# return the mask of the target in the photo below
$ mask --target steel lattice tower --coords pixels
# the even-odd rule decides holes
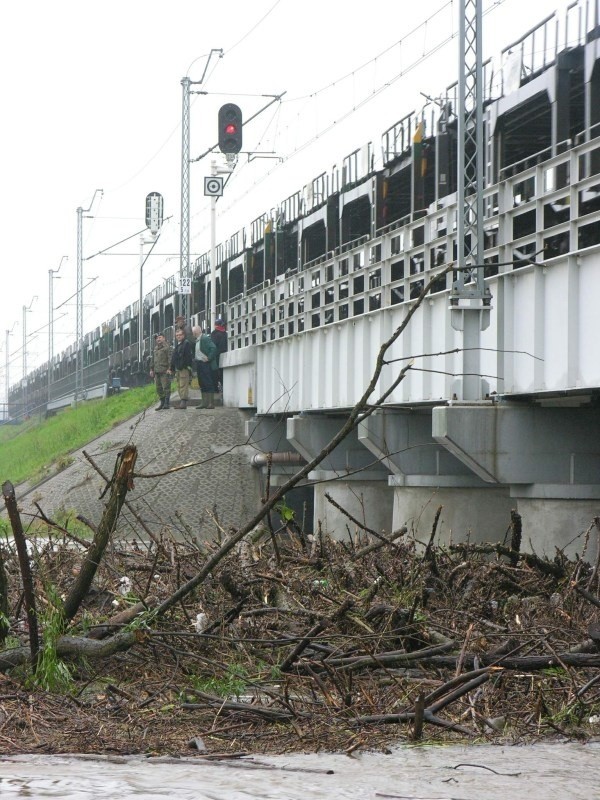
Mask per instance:
[[[188,304],[187,300],[188,296],[181,292],[184,280],[189,277],[190,240],[190,186],[189,182],[190,170],[190,89],[191,81],[189,77],[185,77],[180,81],[183,89],[182,106],[182,136],[181,159],[181,214],[180,237],[180,291],[178,295],[178,313],[187,319]]]
[[[458,82],[457,135],[458,144],[457,161],[459,173],[457,191],[457,269],[450,298],[452,310],[452,326],[463,333],[462,401],[476,401],[482,399],[483,388],[480,372],[480,333],[488,326],[491,296],[484,282],[483,258],[484,254],[483,219],[484,160],[483,129],[483,108],[482,23],[481,0],[461,0],[459,14],[459,78]]]
[[[466,268],[480,264],[483,259],[483,185],[484,163],[483,128],[483,77],[481,47],[481,0],[461,0],[459,24],[460,71],[458,89],[458,164],[459,172],[457,204],[458,208],[457,231],[459,244],[458,253],[458,263],[459,269],[455,284],[455,291],[463,298],[484,298],[483,269],[477,269],[472,272]],[[464,283],[472,283],[467,291]]]

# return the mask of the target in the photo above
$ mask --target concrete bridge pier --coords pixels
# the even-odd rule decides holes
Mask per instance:
[[[532,547],[538,555],[554,556],[556,547],[562,548],[569,557],[582,553],[585,543],[585,532],[592,527],[594,518],[600,515],[600,410],[592,407],[552,407],[502,403],[440,407],[433,409],[433,437],[489,484],[505,484],[510,486],[510,495],[523,520],[523,543],[526,548]],[[598,532],[592,528],[585,559],[594,561],[598,552]]]
[[[458,458],[432,437],[432,408],[416,409],[388,409],[377,412],[360,422],[357,438],[391,471],[388,481],[393,497],[393,529],[406,525],[411,533],[421,542],[428,541],[437,510],[442,505],[442,509],[437,528],[436,542],[446,544],[452,541],[497,541],[503,539],[510,521],[510,510],[514,504],[509,495],[508,487],[486,483]]]
[[[250,460],[253,467],[258,470],[260,477],[261,497],[265,497],[267,492],[267,472],[269,472],[268,483],[271,491],[285,484],[301,467],[306,460],[297,452],[287,438],[286,431],[287,416],[283,415],[262,416],[256,415],[246,420],[246,435],[249,445],[254,448],[255,453]],[[314,503],[312,487],[304,481],[300,483],[285,496],[285,504],[294,510],[298,524],[303,525],[307,533],[312,532]],[[267,459],[269,452],[272,458],[269,470]]]
[[[388,472],[359,440],[355,428],[308,476],[309,481],[314,481],[314,525],[316,530],[319,522],[323,531],[337,538],[345,538],[348,528],[353,532],[356,526],[326,498],[327,494],[348,513],[367,527],[380,532],[391,533],[393,521],[393,497],[387,486]],[[330,415],[309,413],[290,417],[287,421],[287,439],[300,454],[308,461],[312,460],[340,430],[347,418],[343,415]]]

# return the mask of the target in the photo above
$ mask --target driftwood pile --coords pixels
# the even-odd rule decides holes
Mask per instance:
[[[46,519],[43,539],[23,532],[9,484],[2,487],[15,538],[0,542],[0,740],[3,752],[116,752],[189,753],[189,747],[206,757],[245,752],[331,749],[348,752],[404,740],[520,741],[549,736],[588,738],[600,732],[600,582],[598,565],[558,554],[552,562],[521,551],[518,516],[512,519],[512,538],[506,545],[436,547],[433,536],[421,547],[402,530],[390,536],[357,530],[351,540],[339,542],[317,535],[309,537],[273,512],[260,527],[228,548],[226,535],[221,542],[175,541],[169,534],[118,544],[99,526],[89,544]],[[52,647],[65,679],[60,692],[40,688],[39,663]],[[106,525],[110,528],[127,491],[127,463],[116,465]],[[588,535],[599,533],[593,523]]]

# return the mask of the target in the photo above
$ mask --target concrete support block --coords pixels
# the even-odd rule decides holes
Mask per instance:
[[[317,531],[319,524],[324,532],[337,539],[347,539],[349,530],[353,537],[356,532],[363,533],[357,525],[328,501],[324,495],[328,494],[349,514],[367,527],[380,533],[389,534],[393,529],[393,494],[385,482],[364,480],[350,482],[341,480],[314,484],[314,527]]]
[[[287,419],[284,415],[264,416],[253,415],[246,422],[245,430],[248,441],[257,448],[258,451],[266,452],[283,452],[295,449],[288,440],[286,434],[286,429]]]
[[[436,488],[398,486],[394,487],[393,530],[406,525],[410,534],[418,541],[426,544],[430,537],[437,509],[442,506],[435,539],[436,544],[447,544],[467,541],[476,542],[502,541],[510,524],[510,510],[515,507],[515,501],[510,498],[508,487],[468,488],[440,486]]]
[[[574,558],[578,555],[584,557],[589,563],[595,563],[598,556],[599,544],[599,533],[593,522],[594,518],[600,515],[600,502],[596,500],[561,499],[533,497],[518,497],[517,509],[522,518],[522,550],[535,552],[539,556],[545,556],[551,559],[556,555],[556,548],[562,549],[569,558]]]
[[[356,428],[350,432],[324,460],[318,465],[318,469],[330,471],[339,477],[352,475],[362,471],[361,479],[380,479],[387,482],[388,472],[359,440]],[[340,430],[346,421],[346,417],[315,414],[307,414],[290,417],[287,421],[287,438],[296,450],[303,455],[306,461],[311,461],[332,439]]]
[[[387,483],[389,472],[359,440],[355,428],[307,477],[314,482],[314,529],[321,525],[322,530],[337,538],[347,537],[349,528],[351,532],[358,526],[324,498],[327,493],[345,510],[368,527],[377,531],[391,531],[393,498]],[[287,437],[290,443],[310,462],[331,440],[339,432],[345,421],[345,417],[313,414],[290,417],[287,423]]]
[[[593,408],[563,408],[553,407],[482,404],[436,407],[433,411],[433,437],[460,459],[485,481],[493,483],[522,484],[597,484],[600,473],[600,410]]]
[[[419,486],[484,486],[485,482],[444,446],[436,441],[432,435],[432,408],[416,409],[392,409],[376,412],[360,422],[358,429],[358,440],[396,476],[396,485]]]
[[[435,439],[446,446],[491,485],[500,483],[509,485],[512,504],[521,515],[523,522],[523,549],[532,549],[539,555],[554,556],[556,546],[570,556],[582,553],[583,540],[580,534],[589,528],[595,517],[600,515],[600,411],[592,407],[571,407],[515,406],[507,405],[456,406],[433,409],[433,432]],[[594,529],[586,556],[587,560],[595,560],[598,549],[597,535]]]

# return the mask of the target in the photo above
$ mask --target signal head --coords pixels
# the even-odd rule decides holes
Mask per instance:
[[[239,153],[242,146],[242,128],[243,126],[241,109],[236,104],[228,103],[219,108],[218,119],[218,125],[219,147],[222,153],[228,154],[233,153]]]

